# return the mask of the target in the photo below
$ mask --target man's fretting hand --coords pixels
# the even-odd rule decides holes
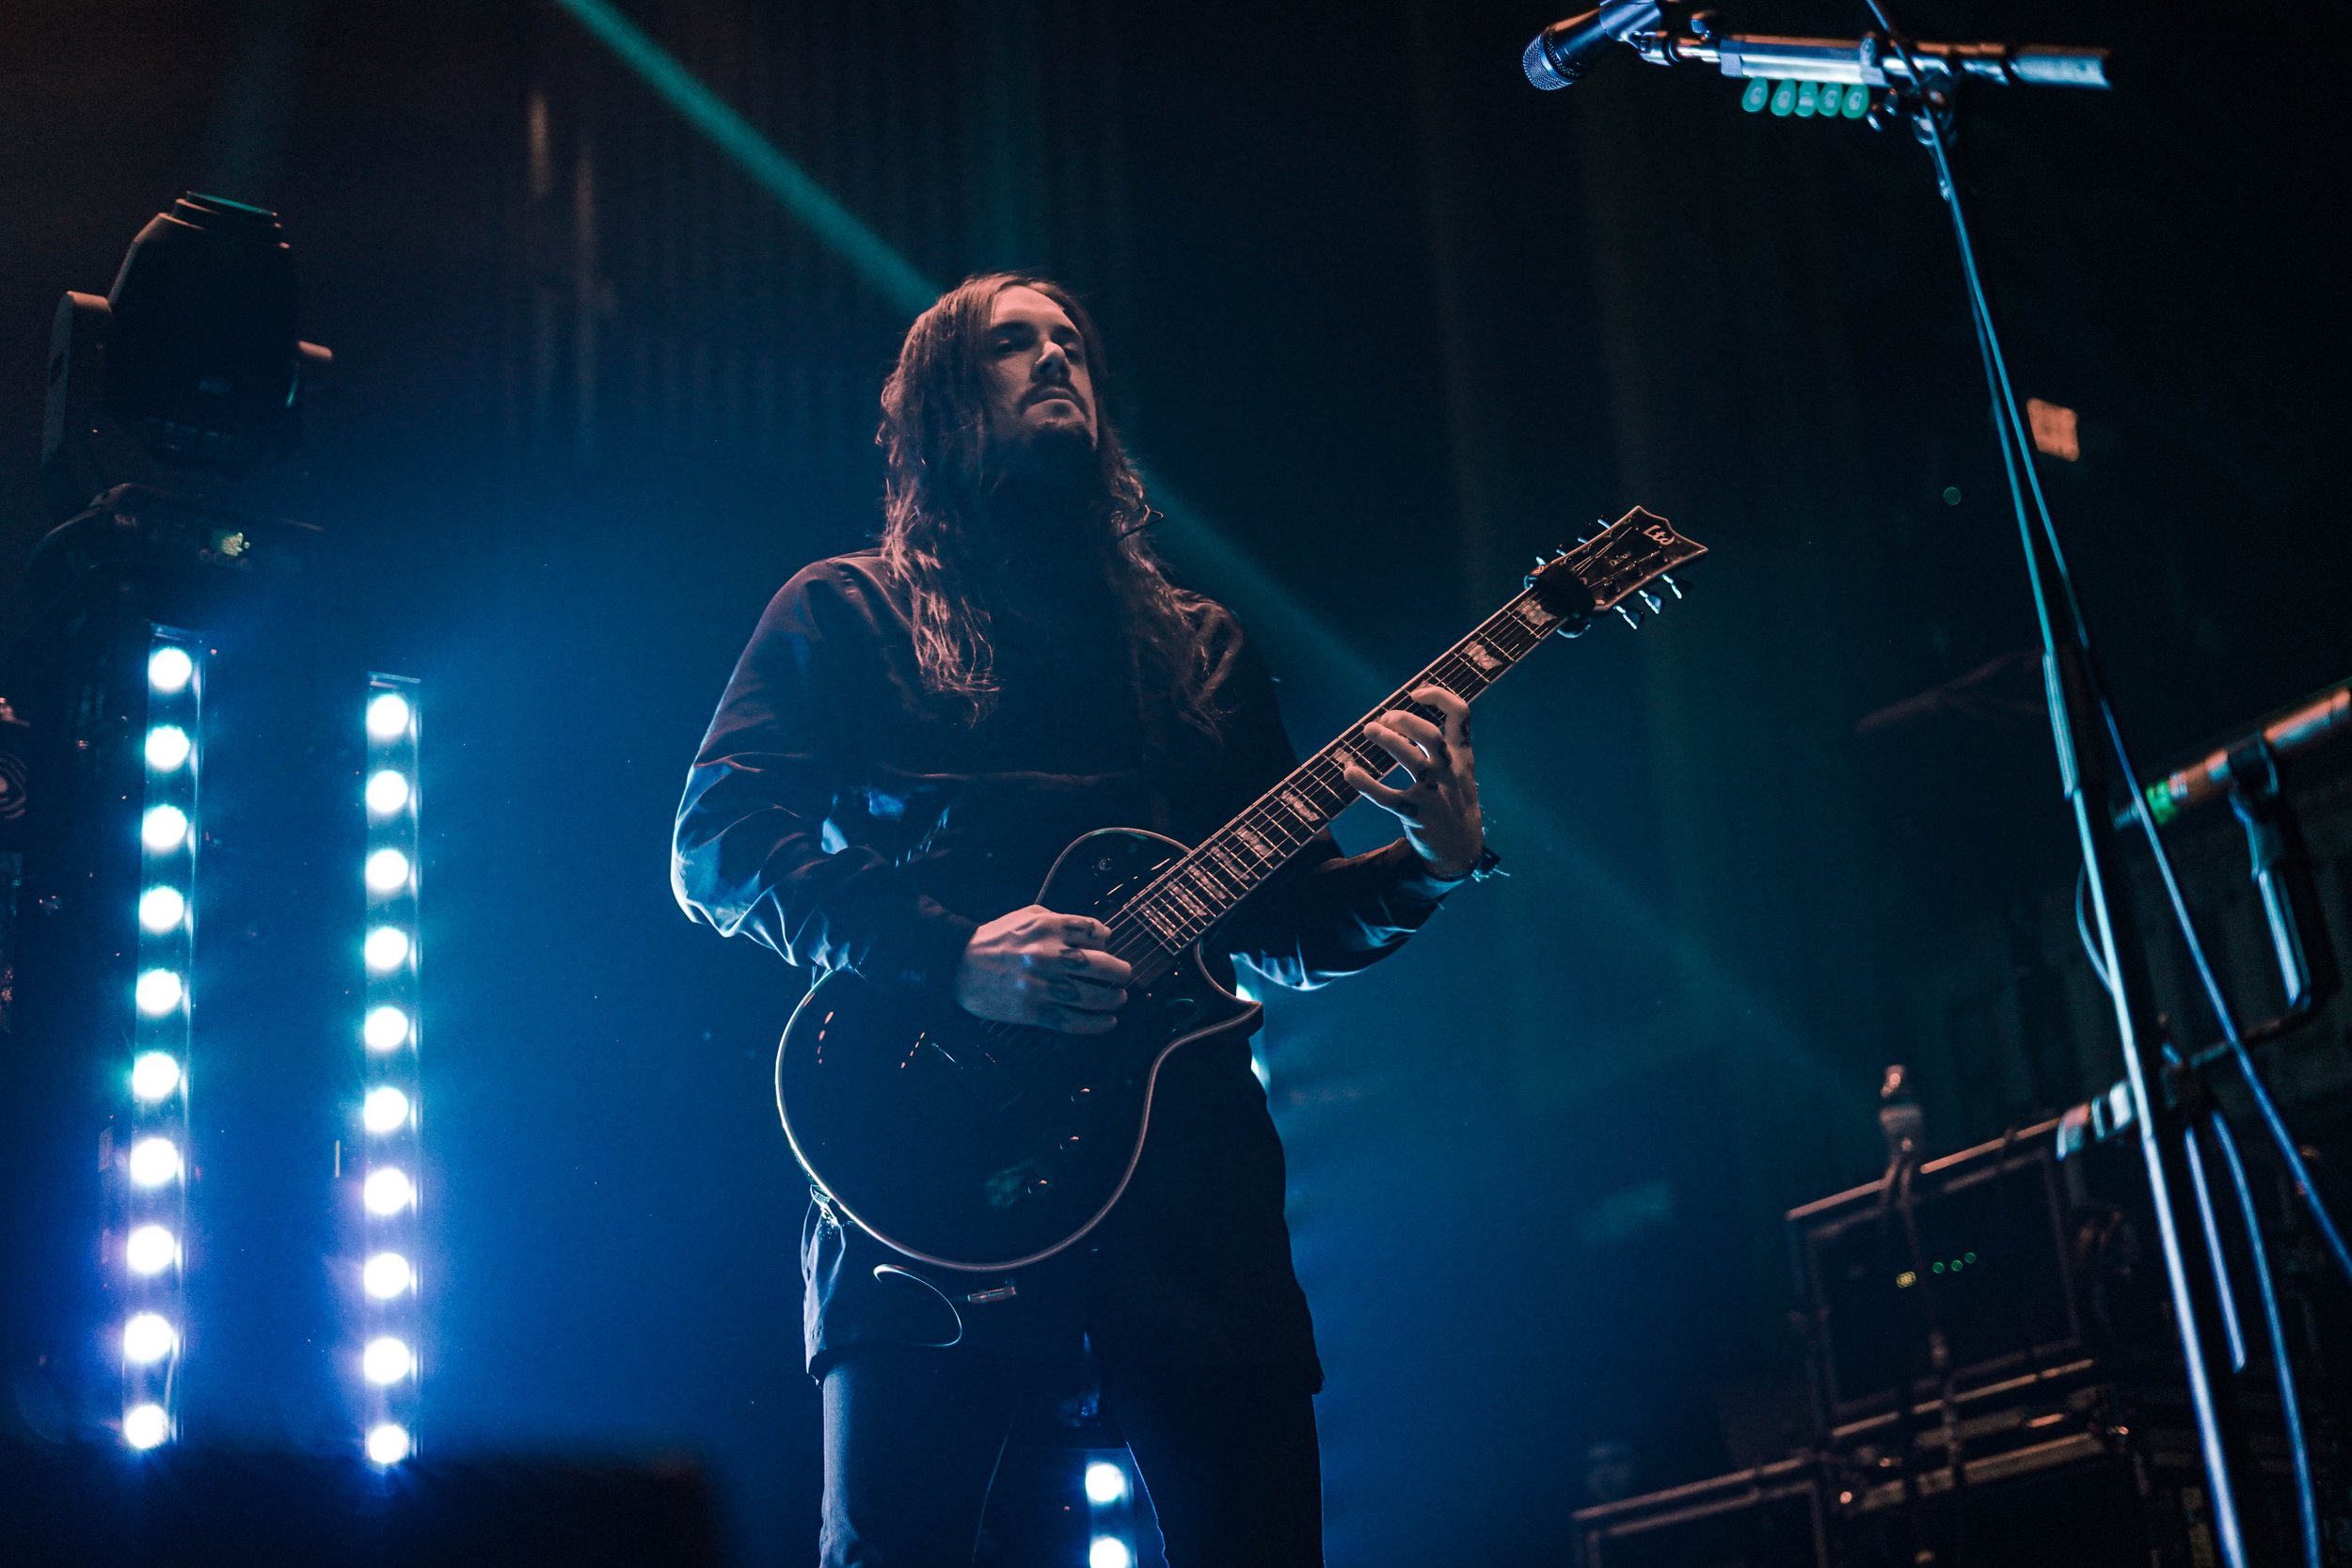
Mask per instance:
[[[1124,1004],[1132,966],[1104,949],[1111,937],[1108,927],[1094,919],[1062,914],[1033,904],[983,925],[970,937],[954,977],[954,1000],[967,1011],[984,1020],[1050,1028],[1073,1034],[1101,1034],[1115,1026],[1115,1010]]]
[[[1408,693],[1415,700],[1439,711],[1445,721],[1443,729],[1403,709],[1391,711],[1364,726],[1363,734],[1380,746],[1409,777],[1402,789],[1379,783],[1367,769],[1352,763],[1343,768],[1345,782],[1382,809],[1399,817],[1409,844],[1434,875],[1448,879],[1466,876],[1481,858],[1485,842],[1468,722],[1468,704],[1444,687],[1425,686]]]

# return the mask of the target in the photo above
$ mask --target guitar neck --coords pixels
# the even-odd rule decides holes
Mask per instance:
[[[1325,830],[1358,795],[1342,775],[1350,761],[1377,779],[1394,767],[1393,759],[1363,732],[1366,725],[1399,708],[1443,726],[1440,712],[1410,697],[1410,692],[1433,685],[1472,702],[1561,626],[1563,618],[1545,609],[1532,587],[1519,594],[1164,873],[1108,921],[1116,934],[1123,927],[1148,934],[1153,943],[1172,956],[1196,941]]]

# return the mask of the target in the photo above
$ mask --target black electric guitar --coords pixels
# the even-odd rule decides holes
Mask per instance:
[[[1397,707],[1440,719],[1406,693],[1434,684],[1471,700],[1554,633],[1576,634],[1611,610],[1636,621],[1633,599],[1661,608],[1649,586],[1684,562],[1705,550],[1639,507],[1613,525],[1537,567],[1518,594],[1391,697],[1196,848],[1147,831],[1108,829],[1082,836],[1060,854],[1036,901],[1047,909],[1101,919],[1113,933],[1106,946],[1133,965],[1134,978],[1114,1029],[1088,1037],[981,1021],[946,1001],[909,998],[836,971],[809,991],[790,1018],[776,1062],[777,1104],[796,1157],[840,1213],[898,1252],[933,1266],[997,1273],[1042,1260],[1084,1238],[1119,1202],[1144,1146],[1159,1067],[1171,1052],[1198,1039],[1249,1031],[1262,1009],[1221,988],[1204,968],[1198,942],[1357,797],[1341,776],[1347,758],[1380,777],[1393,766],[1361,726]]]

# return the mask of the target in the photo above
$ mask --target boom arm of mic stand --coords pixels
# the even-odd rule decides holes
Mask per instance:
[[[1726,77],[1826,82],[1879,87],[1910,84],[1911,71],[1900,53],[1889,50],[1876,33],[1847,40],[1788,38],[1756,35],[1711,35],[1661,30],[1626,39],[1645,59],[1655,65],[1712,64]],[[1913,41],[1909,48],[1925,77],[1947,79],[1955,75],[2003,85],[2109,88],[2110,54],[2106,48]]]

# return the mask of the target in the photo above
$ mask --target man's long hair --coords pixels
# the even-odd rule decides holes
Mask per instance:
[[[879,551],[907,594],[914,652],[925,686],[976,723],[992,712],[999,696],[993,613],[1013,543],[989,522],[988,501],[1005,477],[990,451],[988,397],[982,356],[993,302],[1006,288],[1026,286],[1062,308],[1080,334],[1095,396],[1096,438],[1093,471],[1077,502],[1100,530],[1103,572],[1136,664],[1135,674],[1147,700],[1168,700],[1181,720],[1213,736],[1217,733],[1216,689],[1232,657],[1232,638],[1219,638],[1206,600],[1170,582],[1144,531],[1152,517],[1140,479],[1126,457],[1104,410],[1105,380],[1099,336],[1088,313],[1070,292],[1049,279],[1020,272],[974,275],[942,296],[912,324],[882,393],[879,442],[886,455],[885,520]]]

